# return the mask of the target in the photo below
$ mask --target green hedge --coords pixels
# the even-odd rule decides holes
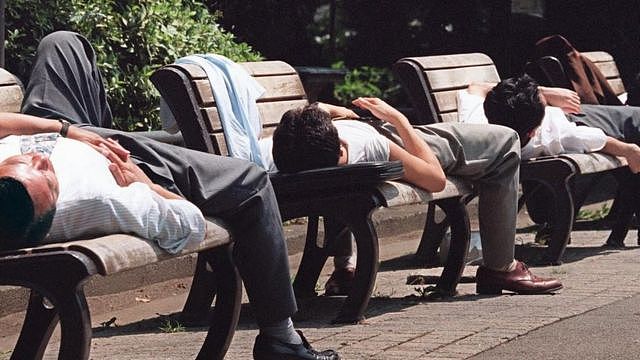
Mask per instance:
[[[191,0],[66,0],[12,0],[7,3],[7,68],[25,80],[28,74],[38,41],[49,32],[62,29],[76,31],[86,36],[96,49],[98,64],[104,77],[116,127],[126,130],[157,129],[159,125],[157,106],[159,96],[149,80],[151,73],[160,66],[173,62],[177,58],[194,53],[217,53],[228,57],[235,61],[247,61],[258,60],[262,57],[246,44],[236,42],[233,35],[219,27],[220,13],[210,13],[200,2]]]

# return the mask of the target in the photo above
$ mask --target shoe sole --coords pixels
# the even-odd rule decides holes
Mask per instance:
[[[554,288],[552,288],[542,291],[513,290],[509,289],[488,287],[477,287],[476,292],[480,295],[498,295],[502,294],[502,291],[509,291],[521,295],[540,295],[552,293],[562,289],[564,287],[561,285]]]

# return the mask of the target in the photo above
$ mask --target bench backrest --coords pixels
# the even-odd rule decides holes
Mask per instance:
[[[211,152],[221,155],[227,156],[228,152],[223,130],[219,118],[215,99],[208,79],[205,72],[198,65],[184,64],[173,64],[168,67],[177,71],[176,75],[182,77],[186,89],[193,90],[197,105],[192,114],[188,111],[176,119],[180,124],[187,146],[198,150]],[[288,110],[309,104],[301,80],[294,68],[282,61],[242,62],[241,64],[267,91],[257,102],[257,107],[263,123],[263,131],[262,136],[270,135],[278,124],[282,115]],[[194,124],[202,124],[206,130],[206,134],[195,134],[195,137],[185,133],[185,128]],[[179,101],[178,97],[190,95],[185,93],[181,95],[164,96],[168,103],[175,101],[175,106],[179,106],[189,102]],[[151,77],[153,82],[162,82],[160,72]]]
[[[12,74],[4,69],[0,68],[0,112],[12,112],[16,113],[20,111],[23,98],[23,90],[20,81]]]
[[[626,92],[626,91],[616,64],[613,58],[609,53],[602,51],[594,51],[592,52],[582,52],[582,55],[594,63],[599,69],[605,77],[613,90],[616,96],[618,96]]]
[[[489,56],[481,53],[471,53],[467,54],[441,55],[435,56],[413,57],[400,59],[393,66],[393,72],[403,85],[417,115],[413,122],[415,124],[426,124],[440,122],[458,121],[457,108],[457,91],[466,88],[471,82],[487,82],[496,83],[500,81],[499,75],[493,62]]]

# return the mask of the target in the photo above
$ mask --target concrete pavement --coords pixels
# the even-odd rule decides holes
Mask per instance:
[[[361,325],[333,326],[328,323],[342,299],[321,297],[302,303],[296,322],[316,348],[333,347],[346,359],[463,359],[477,355],[479,359],[557,358],[554,351],[540,352],[540,347],[547,344],[556,349],[566,347],[561,359],[608,358],[604,354],[618,354],[624,358],[638,349],[633,330],[633,320],[638,320],[637,305],[640,301],[639,273],[638,268],[640,249],[636,246],[623,250],[605,250],[600,247],[607,235],[608,231],[574,231],[563,266],[534,268],[537,275],[559,277],[566,287],[556,295],[532,296],[475,296],[475,283],[463,283],[458,286],[459,295],[445,301],[427,301],[420,299],[416,286],[405,285],[407,277],[413,275],[438,275],[442,269],[423,269],[410,258],[419,241],[419,230],[381,238],[381,266],[374,295],[367,312],[367,322]],[[121,310],[107,311],[93,317],[95,332],[92,344],[91,359],[183,359],[194,358],[205,335],[205,329],[200,328],[171,333],[159,329],[166,320],[172,318],[182,305],[189,282],[188,278],[165,282],[163,291],[142,289],[133,290],[125,295],[136,299],[136,305]],[[251,349],[257,332],[249,310],[245,305],[240,325],[228,354],[227,359],[251,359]],[[524,259],[533,257],[543,249],[532,246],[533,234],[517,234],[518,254]],[[0,340],[0,359],[8,358],[12,334],[5,334]],[[114,318],[117,326],[102,330],[100,323]],[[57,343],[53,343],[45,357],[54,359]],[[625,347],[629,352],[607,352],[607,347]],[[13,322],[7,317],[0,319],[0,327],[8,327]],[[636,230],[627,237],[627,244],[636,244]],[[476,266],[468,266],[464,274],[473,277]],[[528,219],[521,217],[519,227],[528,226]],[[300,257],[295,255],[291,257],[293,269]],[[328,266],[323,273],[322,284],[330,272]],[[576,345],[585,351],[570,351]]]

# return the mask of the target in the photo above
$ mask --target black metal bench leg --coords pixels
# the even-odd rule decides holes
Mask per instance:
[[[28,306],[20,335],[18,340],[14,348],[11,358],[12,360],[29,359],[41,359],[47,346],[48,342],[55,327],[58,321],[58,315],[55,309],[44,304],[44,298],[34,290],[31,290]]]
[[[606,241],[607,245],[615,247],[624,247],[624,241],[626,237],[634,215],[635,209],[639,203],[640,197],[638,194],[638,186],[640,177],[631,173],[628,169],[622,169],[616,172],[616,179],[619,184],[618,191],[610,212],[607,216],[607,220],[612,219],[611,233]]]
[[[318,216],[310,216],[308,222],[305,246],[300,264],[293,283],[293,287],[296,297],[303,298],[315,297],[317,294],[315,290],[317,281],[328,257],[327,249],[319,248],[317,244],[318,226]]]
[[[345,214],[346,220],[344,220],[354,235],[356,240],[357,250],[357,262],[353,287],[349,293],[339,313],[332,323],[358,323],[364,320],[364,314],[374,287],[379,264],[379,259],[378,238],[375,229],[371,220],[371,214],[373,210],[371,207],[365,207],[365,211],[356,211],[352,208],[353,213]],[[353,216],[359,213],[367,216]]]
[[[454,295],[456,290],[457,285],[463,273],[470,240],[470,226],[468,214],[465,205],[466,202],[461,198],[452,198],[439,201],[439,205],[443,210],[449,220],[451,228],[451,242],[446,264],[436,286],[436,292],[441,295],[450,296]]]
[[[32,290],[26,317],[20,337],[12,357],[14,359],[36,359],[42,356],[58,318],[61,326],[61,340],[58,358],[65,360],[83,360],[89,357],[92,330],[89,311],[82,287],[89,277],[97,272],[95,265],[88,257],[76,252],[51,252],[42,255],[36,254],[3,262],[0,271],[2,275],[2,284],[24,286]],[[44,296],[54,305],[52,309],[44,308],[42,300]],[[59,276],[60,269],[64,269],[65,276]]]
[[[58,358],[61,360],[69,360],[88,359],[90,350],[92,331],[89,310],[83,290],[80,286],[74,291],[66,291],[59,293],[54,302],[60,318],[61,332],[61,341],[60,350]]]
[[[196,267],[190,290],[186,301],[180,316],[180,322],[187,326],[203,326],[208,316],[212,303],[216,293],[216,276],[212,267],[208,262],[206,252],[199,252]]]
[[[562,265],[562,257],[569,241],[570,235],[574,220],[574,205],[568,178],[566,183],[559,183],[553,188],[554,192],[554,210],[555,214],[550,241],[545,257],[544,262],[553,265]]]
[[[216,284],[216,292],[217,294],[213,313],[209,320],[209,329],[207,335],[198,355],[196,359],[223,359],[231,343],[238,321],[241,307],[242,293],[241,279],[232,259],[232,245],[218,248],[206,252],[204,256],[210,264],[215,270]]]
[[[449,225],[448,218],[446,217],[440,222],[436,222],[435,216],[436,210],[436,206],[433,202],[428,204],[427,214],[425,224],[422,235],[421,240],[415,255],[418,260],[424,263],[426,267],[434,267],[440,265],[440,259],[437,253]]]

